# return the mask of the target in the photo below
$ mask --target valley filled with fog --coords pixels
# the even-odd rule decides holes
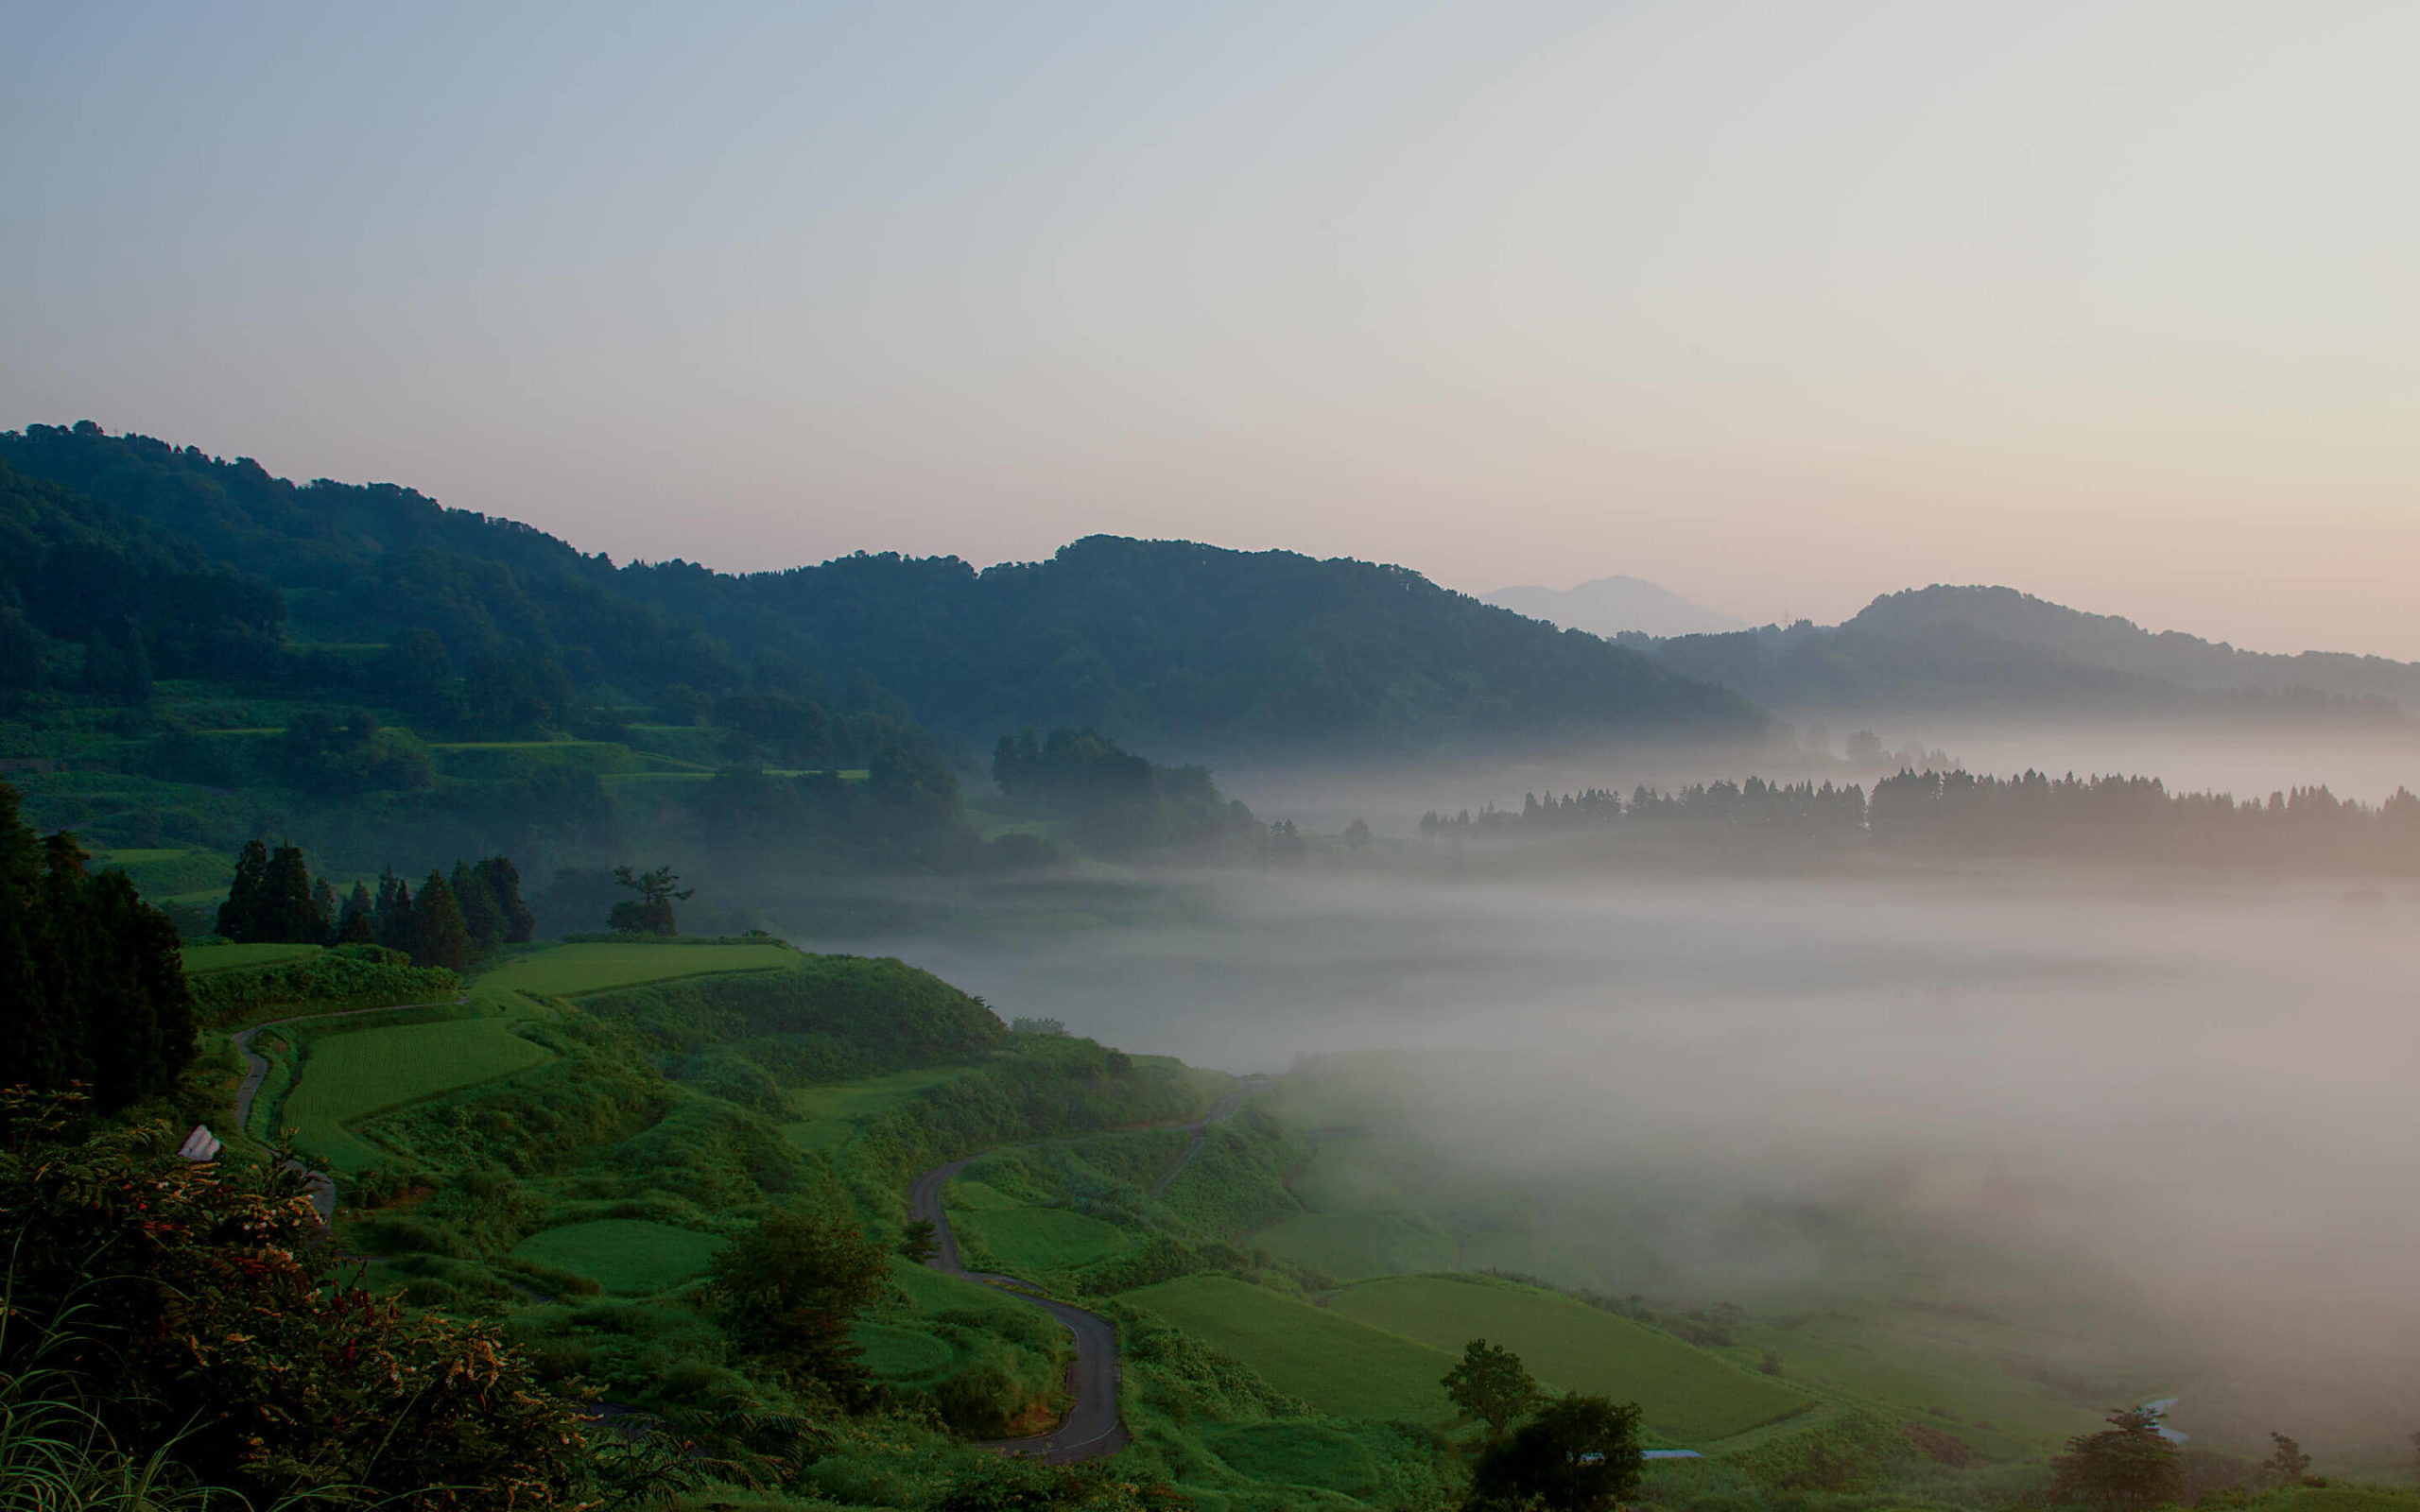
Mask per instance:
[[[1004,1015],[1047,1015],[1102,1041],[1238,1072],[1298,1071],[1351,1090],[1336,1120],[1413,1152],[1430,1211],[1522,1194],[1524,1232],[1550,1236],[1564,1281],[1693,1303],[1944,1307],[2098,1350],[2070,1395],[2183,1395],[2174,1422],[2239,1441],[2290,1416],[2298,1435],[2360,1460],[2399,1437],[2420,1314],[2404,1283],[2420,1220],[2404,1197],[2420,1178],[2420,1104],[2411,1099],[2420,885],[2409,879],[2233,872],[2144,865],[1881,863],[1774,871],[1536,865],[1519,843],[1461,854],[1414,838],[1296,867],[1184,870],[1087,868],[981,888],[895,895],[892,914],[806,907],[800,931],[852,930],[836,947],[899,955],[981,994]]]

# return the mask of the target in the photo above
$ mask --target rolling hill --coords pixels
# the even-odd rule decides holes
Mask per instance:
[[[491,719],[532,732],[578,723],[573,710],[694,723],[700,698],[777,696],[930,726],[979,748],[1022,727],[1087,726],[1159,753],[1421,751],[1450,744],[1510,750],[1551,740],[1673,735],[1703,739],[1754,735],[1767,721],[1749,702],[1590,635],[1564,632],[1380,563],[1098,536],[1072,543],[1046,560],[977,569],[958,558],[860,554],[782,572],[730,576],[681,561],[619,565],[519,523],[443,507],[406,488],[279,480],[256,464],[82,423],[0,433],[0,465],[101,504],[201,569],[275,591],[289,639],[321,648],[280,656],[252,652],[286,683],[369,681],[368,664],[384,655],[382,685],[406,691],[462,671]],[[441,647],[391,655],[410,631],[428,631]]]
[[[2176,632],[2151,632],[2123,618],[2083,613],[2011,589],[1937,586],[1881,596],[1835,627],[1805,622],[1720,634],[1618,638],[1669,670],[1722,685],[1776,710],[1792,713],[1915,710],[2096,718],[2241,718],[2392,724],[2420,708],[2420,666],[2375,657],[2309,652],[2289,657],[2249,652]]]

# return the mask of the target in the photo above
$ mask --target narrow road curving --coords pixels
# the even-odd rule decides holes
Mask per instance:
[[[251,1048],[254,1037],[265,1030],[305,1022],[398,1011],[414,1007],[460,1005],[469,1000],[465,997],[447,1004],[416,1004],[384,1005],[360,1008],[295,1016],[252,1025],[234,1036],[232,1042],[246,1062],[247,1073],[235,1097],[235,1130],[250,1138],[249,1118],[252,1104],[270,1066],[268,1060]],[[332,1223],[336,1203],[336,1190],[331,1177],[290,1160],[287,1167],[304,1172],[312,1200],[323,1226]]]
[[[975,1157],[966,1157],[927,1170],[914,1179],[908,1192],[910,1217],[934,1223],[936,1248],[929,1264],[942,1272],[992,1284],[1052,1315],[1073,1332],[1076,1356],[1069,1372],[1070,1410],[1051,1432],[1018,1439],[985,1441],[982,1447],[1005,1452],[1033,1455],[1052,1464],[1070,1464],[1114,1454],[1130,1441],[1119,1415],[1120,1353],[1115,1325],[1098,1314],[1042,1295],[1030,1283],[1008,1275],[969,1271],[963,1263],[942,1199],[945,1187]],[[1266,1083],[1257,1076],[1214,1104],[1202,1118],[1180,1126],[1194,1133],[1193,1141],[1150,1189],[1153,1196],[1165,1192],[1206,1141],[1208,1125],[1233,1115],[1245,1099],[1260,1091]]]

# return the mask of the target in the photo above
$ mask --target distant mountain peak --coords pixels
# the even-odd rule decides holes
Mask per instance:
[[[1637,632],[1660,638],[1701,633],[1721,633],[1749,627],[1747,620],[1703,606],[1657,584],[1633,576],[1616,575],[1587,581],[1566,591],[1530,586],[1508,588],[1478,595],[1483,601],[1570,629],[1579,629],[1609,638],[1622,632]]]

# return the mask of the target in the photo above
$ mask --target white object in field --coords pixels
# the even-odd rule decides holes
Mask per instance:
[[[205,1125],[196,1125],[177,1152],[182,1157],[191,1161],[207,1162],[215,1160],[221,1151],[222,1143]]]

